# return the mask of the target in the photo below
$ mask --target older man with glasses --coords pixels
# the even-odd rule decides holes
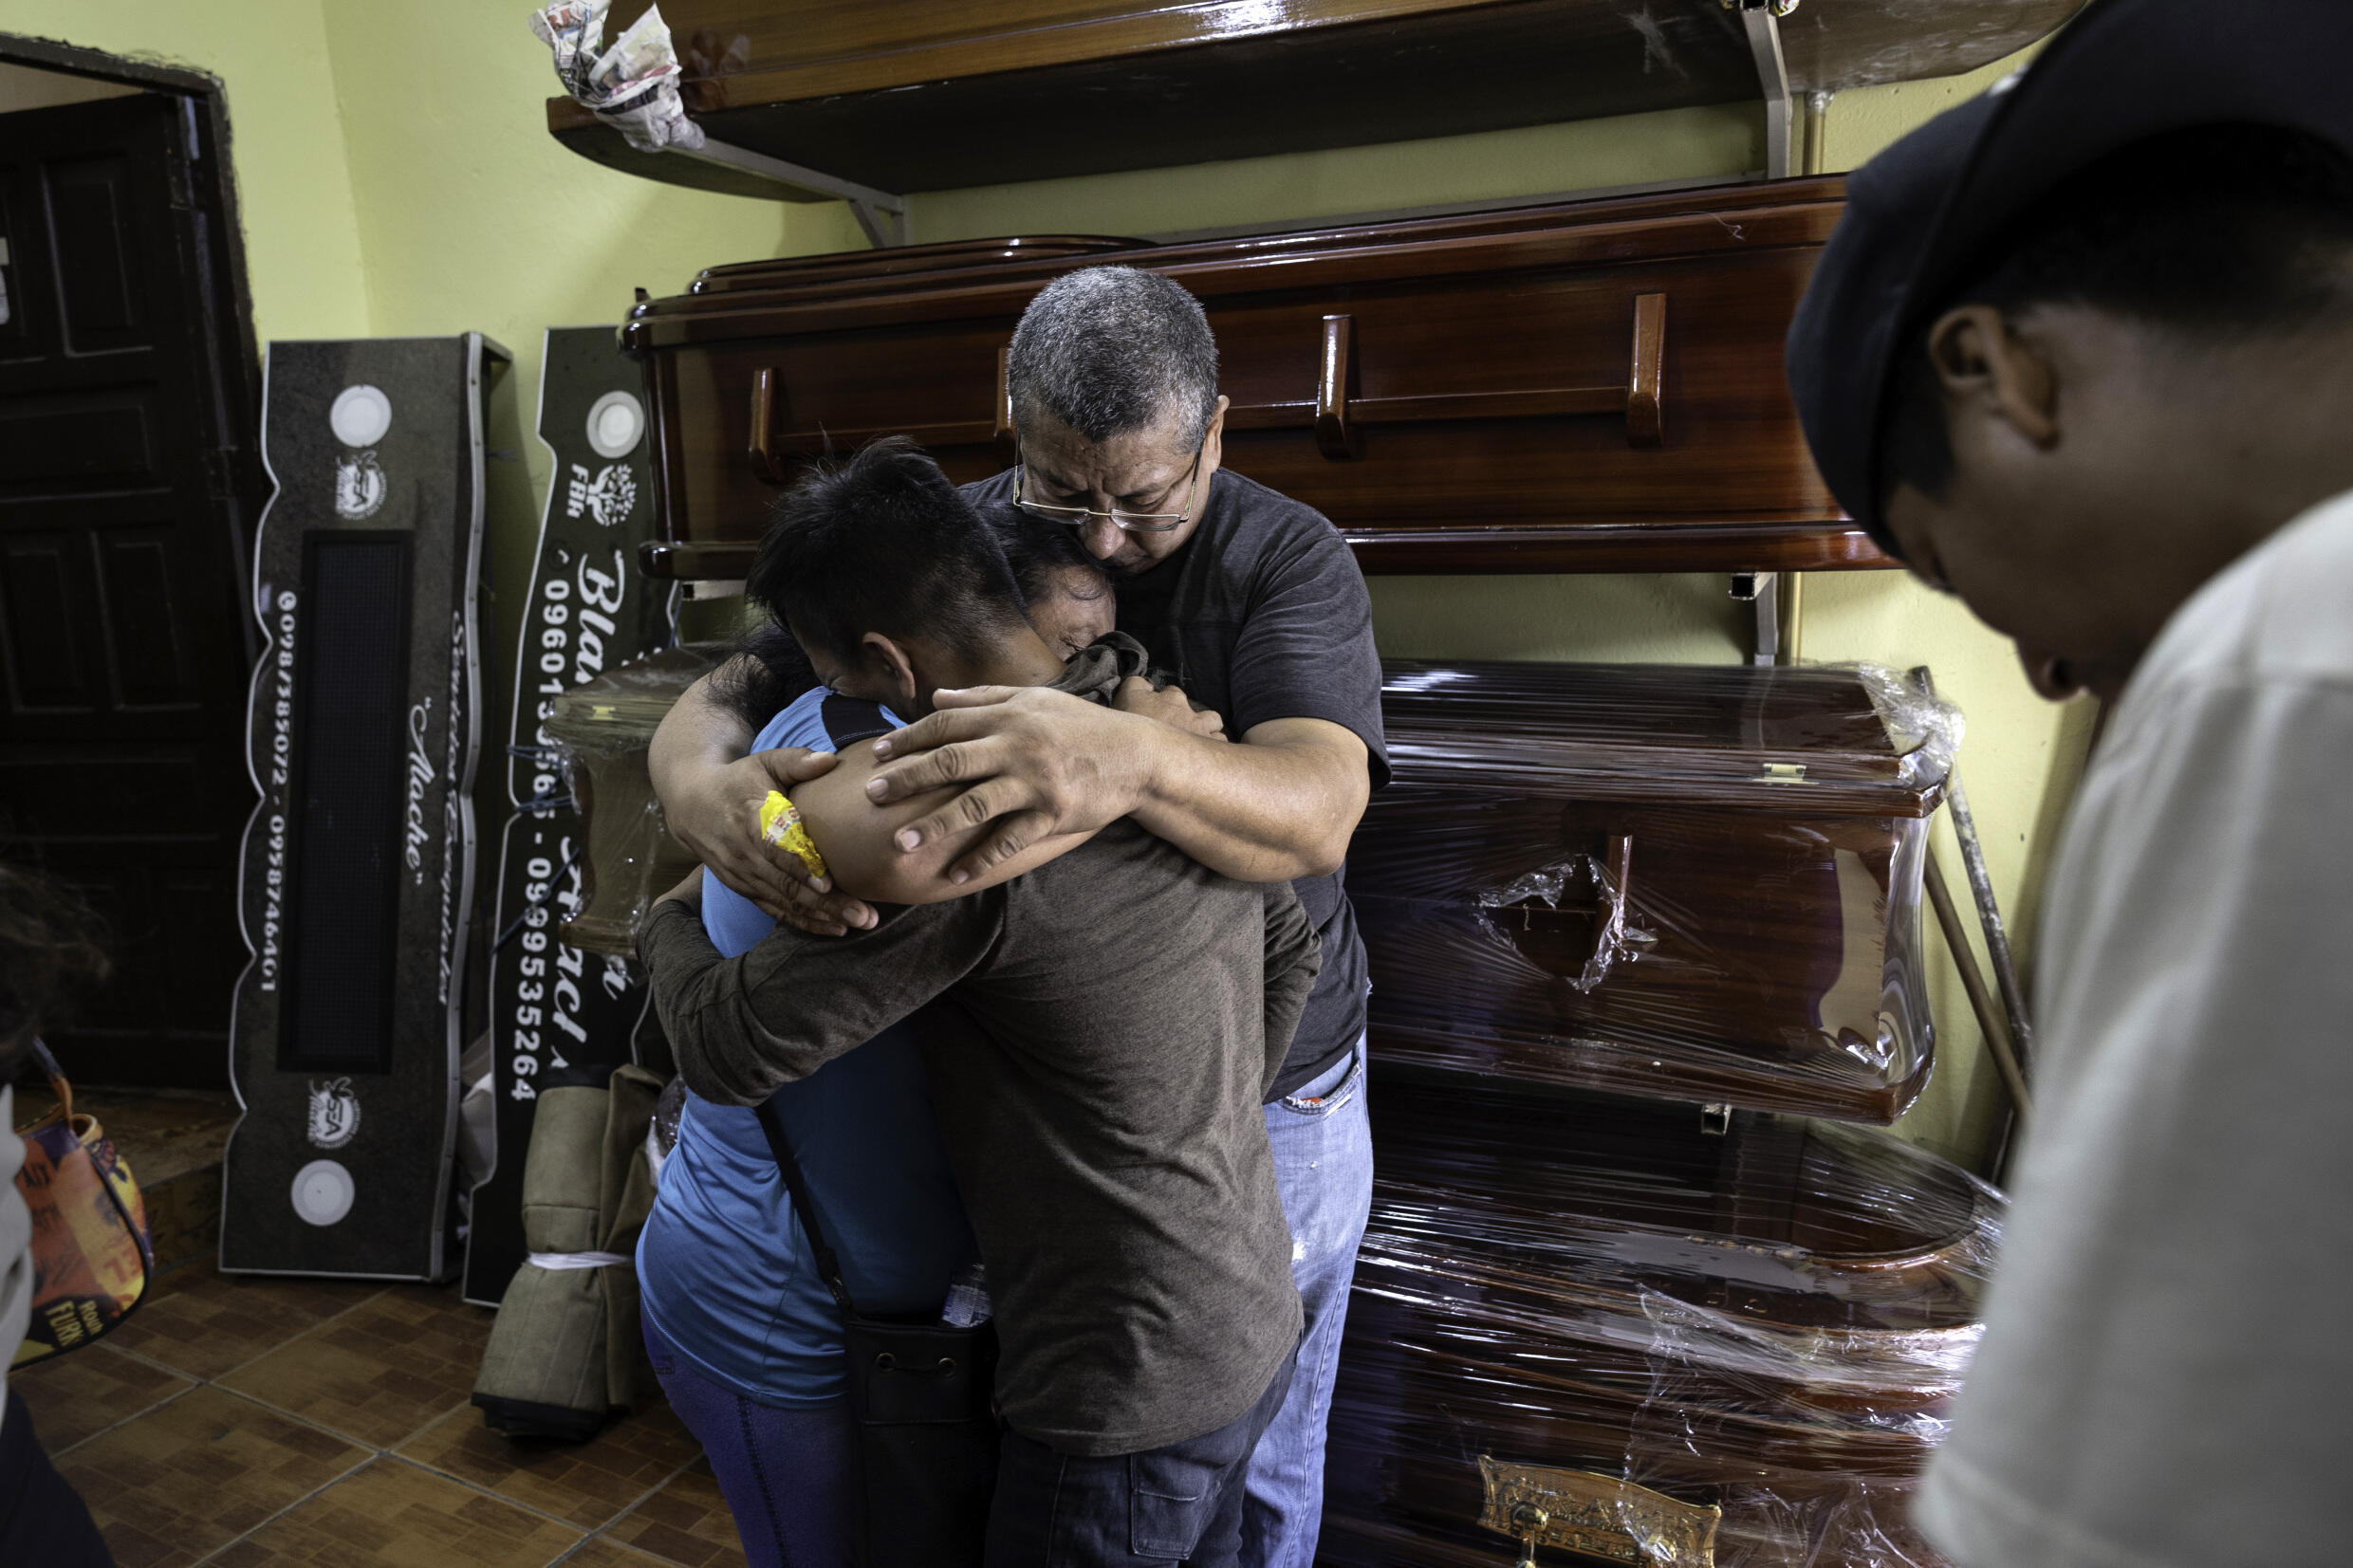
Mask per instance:
[[[1120,628],[1141,639],[1180,690],[1158,693],[1132,679],[1116,711],[1042,688],[938,692],[931,716],[873,743],[889,763],[868,785],[880,803],[953,785],[959,794],[900,833],[904,850],[949,830],[994,824],[956,872],[975,874],[1047,836],[1088,831],[1127,816],[1215,872],[1246,881],[1291,881],[1321,933],[1324,968],[1266,1112],[1306,1323],[1291,1392],[1251,1462],[1243,1559],[1250,1563],[1308,1568],[1321,1514],[1325,1433],[1350,1281],[1370,1202],[1371,1153],[1364,1091],[1365,957],[1343,884],[1344,851],[1372,790],[1387,781],[1368,593],[1339,532],[1315,510],[1220,468],[1226,399],[1217,393],[1216,344],[1198,303],[1170,279],[1133,268],[1098,267],[1064,275],[1032,301],[1014,336],[1008,370],[1020,456],[1013,470],[965,489],[971,500],[1067,524],[1116,580]],[[699,686],[665,720],[652,752],[653,777],[672,829],[718,876],[780,919],[823,934],[873,926],[874,911],[758,850],[757,811],[769,790],[822,772],[831,760],[791,750],[747,756],[748,726]],[[1233,743],[1199,733],[1186,697],[1222,713]]]

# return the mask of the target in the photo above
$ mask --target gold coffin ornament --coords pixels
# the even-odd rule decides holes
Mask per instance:
[[[1479,1460],[1486,1496],[1479,1525],[1522,1542],[1521,1568],[1533,1568],[1537,1545],[1546,1545],[1649,1568],[1713,1568],[1714,1542],[1722,1508],[1690,1504],[1623,1480],[1578,1470],[1500,1463],[1483,1455]]]

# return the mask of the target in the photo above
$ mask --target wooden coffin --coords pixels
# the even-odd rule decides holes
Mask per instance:
[[[1228,466],[1324,511],[1371,571],[1806,569],[1886,563],[1838,508],[1810,463],[1783,378],[1782,339],[1817,255],[1843,208],[1841,181],[1811,179],[1160,247],[1066,238],[937,248],[912,262],[893,252],[713,269],[690,295],[638,305],[622,341],[645,360],[655,438],[658,576],[740,580],[776,492],[811,458],[895,432],[924,442],[959,482],[989,476],[1012,459],[1002,357],[1023,307],[1053,275],[1107,260],[1165,272],[1201,298],[1220,342]]]
[[[1912,1568],[1942,1560],[1909,1530],[1908,1500],[1978,1336],[1977,1308],[2004,1208],[2000,1195],[1952,1165],[1879,1132],[1741,1113],[1721,1136],[1705,1134],[1688,1109],[1474,1085],[1380,1081],[1373,1092],[1378,1168],[1373,1211],[1358,1267],[1330,1424],[1322,1563],[1364,1566],[1503,1564],[1532,1536],[1538,1563],[1605,1560],[1690,1568],[1840,1563],[1850,1568]]]
[[[729,643],[682,644],[605,673],[554,698],[543,732],[560,747],[573,806],[582,823],[584,876],[579,913],[558,929],[560,942],[585,951],[613,956],[634,956],[636,930],[654,900],[682,880],[700,862],[670,835],[650,781],[647,748],[662,718],[693,683],[718,666],[733,650]]]
[[[1711,0],[671,0],[662,8],[683,69],[682,97],[691,117],[717,140],[892,192],[930,191],[1378,142],[1757,99],[1760,80],[1741,17]],[[1802,93],[1970,70],[2020,49],[2050,30],[2080,0],[1808,0],[1779,23],[1791,84]],[[547,103],[549,131],[580,154],[650,177],[773,198],[779,192],[733,169],[674,156],[637,154],[568,99]],[[612,34],[644,7],[620,0]],[[822,191],[786,188],[787,199],[824,199]]]
[[[1348,881],[1373,973],[1369,1031],[1377,1061],[1630,1094],[1882,1122],[1896,1118],[1926,1083],[1934,1051],[1920,966],[1918,912],[1927,817],[1940,800],[1958,717],[1881,673],[1831,668],[1385,663],[1383,707],[1395,783],[1375,796],[1348,853]]]

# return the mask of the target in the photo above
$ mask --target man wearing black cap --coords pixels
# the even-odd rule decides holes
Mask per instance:
[[[1789,334],[1789,377],[1817,462],[1843,504],[1888,550],[2013,639],[2036,687],[2054,698],[2087,689],[2114,706],[2052,874],[2041,946],[2041,1083],[1982,1344],[1918,1506],[1927,1534],[1966,1568],[2343,1561],[2337,1489],[2353,1470],[2353,1341],[2344,1303],[2353,1280],[2353,6],[2339,0],[2095,0],[2022,77],[1920,129],[1852,176],[1848,208]]]

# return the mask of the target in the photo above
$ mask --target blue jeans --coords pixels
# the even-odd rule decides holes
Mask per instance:
[[[986,1568],[1234,1568],[1240,1544],[1243,1468],[1293,1380],[1293,1364],[1286,1360],[1251,1409],[1220,1429],[1158,1448],[1110,1457],[1069,1456],[1006,1428],[985,1555]]]
[[[705,1375],[676,1351],[648,1319],[643,1321],[643,1338],[655,1372],[673,1409],[709,1457],[751,1568],[854,1568],[855,1427],[845,1397],[817,1408],[788,1409],[759,1403]]]
[[[1305,1329],[1288,1394],[1253,1451],[1247,1473],[1240,1561],[1248,1568],[1308,1568],[1315,1557],[1322,1511],[1326,1426],[1357,1252],[1368,1220],[1373,1176],[1371,1137],[1366,1103],[1366,1045],[1362,1038],[1352,1055],[1290,1097],[1264,1108],[1280,1193],[1293,1240],[1293,1275],[1305,1313]]]

